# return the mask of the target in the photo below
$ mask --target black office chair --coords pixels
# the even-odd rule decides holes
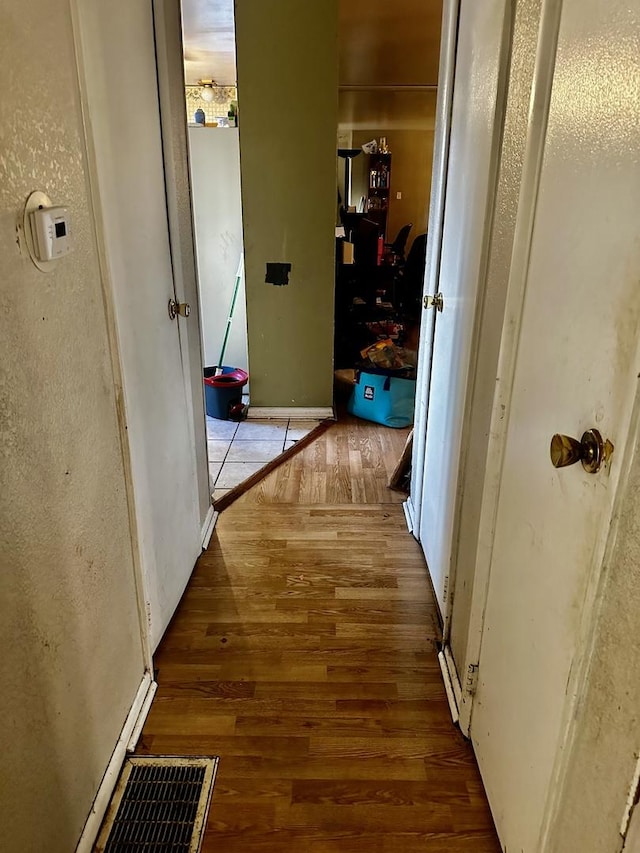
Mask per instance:
[[[393,243],[385,243],[385,255],[392,260],[390,261],[395,264],[404,262],[404,254],[407,241],[413,225],[411,222],[401,227]]]
[[[427,232],[417,236],[414,240],[403,268],[398,271],[394,281],[395,299],[402,308],[410,312],[418,310],[421,302],[425,271],[427,239]]]

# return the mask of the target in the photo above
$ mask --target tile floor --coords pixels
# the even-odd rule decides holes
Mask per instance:
[[[214,500],[219,498],[232,488],[242,482],[307,434],[319,424],[320,420],[290,420],[286,419],[246,420],[239,423],[207,417],[207,434],[210,484]]]

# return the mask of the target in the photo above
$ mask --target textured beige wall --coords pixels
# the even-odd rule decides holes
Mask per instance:
[[[144,671],[134,584],[129,521],[112,370],[100,277],[88,195],[69,4],[34,0],[26,5],[0,0],[0,55],[0,243],[3,326],[0,348],[1,395],[0,536],[2,559],[0,575],[0,719],[0,754],[2,849],[11,853],[69,853],[74,847]],[[74,233],[75,251],[47,274],[40,273],[19,251],[15,237],[16,216],[33,189],[45,190],[56,203],[68,205]]]
[[[329,406],[332,402],[333,313],[336,191],[337,65],[337,0],[303,3],[298,0],[236,0],[236,28],[241,157],[251,404],[263,406]],[[282,287],[264,283],[266,262],[291,262],[290,285]]]

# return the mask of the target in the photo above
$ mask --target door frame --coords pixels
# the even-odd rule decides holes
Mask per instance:
[[[153,677],[153,652],[150,627],[151,616],[147,586],[147,575],[141,541],[131,444],[129,438],[127,408],[122,351],[120,345],[113,281],[100,199],[98,161],[94,143],[86,73],[85,46],[82,34],[80,0],[71,0],[70,7],[82,118],[82,133],[86,154],[86,164],[92,217],[98,256],[107,330],[114,383],[119,433],[122,451],[124,477],[130,529],[135,585],[143,659],[146,673]]]
[[[481,509],[467,644],[463,672],[474,673],[479,664],[494,542],[495,524],[500,494],[503,461],[510,418],[510,411],[533,231],[552,89],[562,0],[544,0],[541,11],[538,46],[532,84],[526,142],[507,294],[489,436]],[[473,709],[474,691],[473,678],[464,683],[459,710],[461,731],[469,736]]]
[[[480,665],[497,517],[523,313],[527,290],[529,265],[545,146],[563,4],[562,0],[542,0],[535,66],[533,74],[525,150],[497,375],[490,430],[480,521],[468,636],[463,673],[473,673]],[[622,504],[637,442],[640,435],[640,387],[637,386],[626,441],[619,449],[621,465],[612,500],[611,523],[602,531],[596,556],[590,567],[578,631],[575,660],[567,684],[561,728],[548,791],[539,841],[540,850],[547,849],[561,804],[576,734],[575,719],[579,701],[587,686],[597,638],[598,604],[607,575],[604,570],[615,547]],[[459,707],[459,723],[463,734],[471,736],[474,702],[473,679],[463,679],[462,697]]]
[[[460,529],[461,489],[465,476],[467,452],[472,418],[472,399],[477,376],[475,366],[481,333],[481,321],[484,307],[507,97],[514,15],[513,2],[506,0],[501,28],[501,55],[498,70],[495,111],[493,115],[491,156],[488,165],[488,182],[484,215],[473,224],[482,237],[482,247],[477,270],[477,288],[469,373],[466,386],[452,535],[452,545],[444,612],[440,613],[442,622],[443,676],[451,687],[458,705],[461,697],[460,679],[448,642],[450,631],[458,554],[457,541]],[[447,202],[446,193],[457,53],[460,7],[461,0],[445,0],[440,74],[446,79],[441,101],[439,83],[433,177],[429,224],[430,239],[428,243],[424,295],[437,293],[439,285],[444,220]],[[426,456],[429,399],[431,384],[434,340],[437,326],[437,315],[434,311],[430,322],[422,322],[418,373],[411,494],[405,506],[411,532],[421,542],[423,480]]]

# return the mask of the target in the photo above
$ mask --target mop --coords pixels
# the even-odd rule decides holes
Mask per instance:
[[[217,365],[215,375],[216,377],[222,375],[223,371],[224,357],[231,328],[236,301],[243,272],[243,253],[240,256],[232,298],[225,332],[219,359]]]

